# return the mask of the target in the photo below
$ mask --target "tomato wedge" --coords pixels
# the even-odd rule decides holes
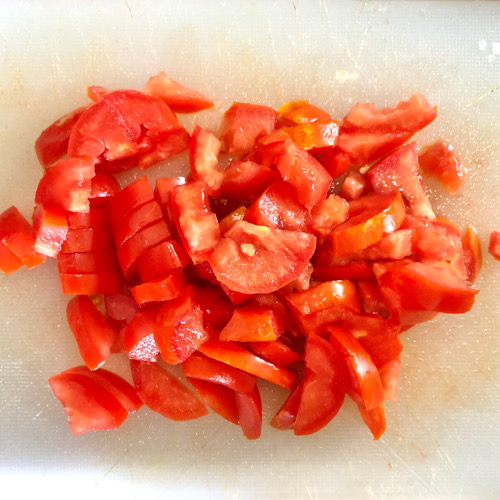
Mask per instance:
[[[496,231],[492,231],[490,234],[489,242],[488,251],[496,260],[500,260],[500,232]]]

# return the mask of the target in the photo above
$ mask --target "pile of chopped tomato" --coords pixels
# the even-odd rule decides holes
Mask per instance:
[[[174,421],[201,418],[211,410],[240,427],[249,440],[261,435],[262,415],[259,378],[290,392],[270,424],[277,429],[292,429],[296,435],[312,434],[328,425],[349,395],[376,440],[386,428],[384,401],[396,399],[402,347],[401,333],[442,313],[464,313],[472,307],[477,290],[472,286],[482,263],[478,233],[469,225],[464,234],[449,220],[435,215],[420,176],[420,168],[438,177],[452,194],[458,190],[466,172],[451,148],[438,141],[420,152],[411,137],[436,118],[437,112],[420,93],[392,108],[378,109],[372,104],[357,104],[340,122],[307,101],[291,101],[278,108],[236,101],[224,114],[218,132],[196,127],[189,133],[176,114],[199,112],[213,106],[213,101],[162,74],[150,79],[143,92],[89,87],[91,102],[49,125],[36,142],[35,150],[45,170],[36,192],[32,226],[13,206],[0,215],[0,268],[7,274],[24,265],[31,269],[49,257],[57,259],[63,293],[73,295],[67,306],[68,323],[78,345],[84,365],[63,371],[48,380],[56,397],[61,401],[75,436],[91,430],[115,428],[144,404]],[[159,177],[153,186],[145,175],[126,185],[120,185],[114,175],[135,167],[144,170],[186,150],[190,173],[184,177]],[[108,357],[123,352],[130,360],[132,384],[101,367]],[[174,375],[168,365],[182,365],[184,379]],[[498,238],[490,244],[498,256]]]

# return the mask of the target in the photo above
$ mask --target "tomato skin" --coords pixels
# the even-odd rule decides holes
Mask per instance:
[[[240,154],[250,151],[258,140],[272,132],[276,128],[277,112],[272,108],[265,106],[239,102],[235,102],[231,106],[224,114],[219,133],[222,145],[222,150],[229,153]]]
[[[10,274],[16,271],[23,266],[23,262],[12,252],[6,247],[4,243],[0,242],[0,270],[6,274]]]
[[[60,253],[57,258],[58,262],[58,269],[61,274],[119,274],[119,270],[117,262],[113,254],[108,252],[94,252]]]
[[[51,257],[56,257],[63,248],[69,230],[65,212],[62,210],[38,204],[35,207],[32,218],[33,222],[33,231],[35,239],[34,250],[39,253]]]
[[[224,174],[219,166],[218,157],[221,147],[221,143],[214,134],[201,128],[197,125],[194,129],[191,139],[189,153],[189,158],[190,170],[194,180],[204,182],[208,194],[212,196],[219,196],[224,177]]]
[[[142,206],[155,200],[154,193],[147,177],[143,175],[125,187],[113,197],[109,204],[109,214],[112,227],[113,226],[118,226],[122,219],[126,217],[132,212]]]
[[[131,288],[131,292],[138,305],[142,306],[151,302],[158,302],[170,300],[176,298],[181,292],[184,287],[184,277],[183,273],[173,273],[167,276],[142,283]]]
[[[176,186],[173,190],[171,200],[173,214],[177,229],[183,243],[189,255],[195,264],[206,260],[209,253],[218,243],[220,236],[220,231],[217,218],[212,212],[209,205],[208,194],[203,183],[199,182],[190,182],[190,183]]]
[[[68,416],[68,423],[72,432],[76,436],[92,430],[105,430],[114,429],[120,426],[128,416],[127,410],[115,395],[91,377],[80,373],[74,373],[70,371],[60,373],[49,378],[49,383],[54,394],[64,407],[64,411]]]
[[[294,388],[297,378],[296,374],[283,368],[280,368],[252,353],[241,344],[234,342],[225,342],[212,338],[199,347],[199,351],[209,357],[230,365],[275,384],[290,390]]]
[[[18,259],[29,269],[37,266],[41,264],[46,260],[46,256],[35,251],[34,246],[35,243],[32,226],[30,224],[14,205],[4,211],[0,215],[0,243]],[[16,263],[14,259],[4,258],[12,263]]]
[[[208,109],[214,106],[214,102],[198,92],[183,85],[173,80],[169,77],[164,72],[160,72],[159,74],[150,78],[146,84],[144,91],[147,94],[158,98],[165,102],[174,113],[192,113]]]
[[[431,264],[425,264],[418,262],[398,262],[391,264],[374,263],[374,270],[381,291],[387,306],[396,318],[403,312],[429,311],[449,313],[463,313],[468,311],[473,305],[477,292],[451,270]]]
[[[380,406],[383,402],[384,396],[383,388],[377,368],[367,352],[348,330],[339,326],[331,326],[327,328],[329,335],[330,342],[337,351],[344,357],[349,375],[350,383],[347,391],[356,404],[363,410],[369,411]]]
[[[430,105],[422,94],[417,93],[405,101],[401,102],[394,108],[385,108],[378,110],[370,103],[363,104],[357,103],[343,120],[339,136],[339,148],[350,156],[351,163],[355,166],[361,166],[372,162],[387,154],[392,150],[408,141],[415,133],[436,119],[437,113]]]
[[[467,171],[460,161],[458,157],[453,151],[453,147],[445,144],[441,141],[437,141],[425,147],[418,157],[419,166],[425,172],[437,178],[443,185],[450,194],[456,194],[467,177]]]
[[[290,183],[296,190],[298,201],[307,208],[311,208],[316,205],[326,197],[332,181],[332,178],[320,163],[311,155],[306,151],[301,148],[291,140],[287,140],[284,144],[282,153],[277,160],[276,166],[284,180]]]
[[[169,364],[177,364],[182,362],[202,346],[208,339],[208,334],[203,325],[203,314],[200,306],[196,301],[192,285],[183,289],[179,295],[175,298],[166,302],[160,310],[155,320],[154,331],[155,340],[161,353],[162,358]]]
[[[89,297],[85,295],[81,295],[69,300],[67,307],[67,316],[68,322],[77,342],[81,356],[90,370],[96,370],[103,364],[110,352],[110,349],[116,339],[116,333],[107,322],[104,317],[96,308]]]
[[[178,270],[183,269],[191,262],[191,260],[182,246],[182,245],[173,240],[166,240],[144,251],[140,256],[138,260],[138,269],[140,278],[143,283],[166,275]]]
[[[464,259],[464,263],[468,280],[470,284],[474,283],[482,266],[482,255],[481,244],[477,232],[473,226],[469,225],[466,228],[465,233],[462,239],[462,243]]]
[[[114,177],[109,174],[97,172],[91,181],[90,206],[92,208],[102,208],[107,207],[108,201],[120,191],[120,186]]]
[[[367,174],[369,180],[375,192],[381,194],[385,194],[399,190],[408,202],[410,207],[410,213],[417,216],[424,217],[430,220],[434,220],[435,216],[432,207],[423,187],[423,183],[418,171],[419,167],[415,143],[413,142],[400,147],[371,167]]]
[[[496,231],[492,231],[490,234],[489,242],[488,251],[496,260],[500,260],[500,232]]]
[[[270,293],[284,286],[294,280],[303,272],[314,252],[317,239],[312,235],[307,233],[268,228],[264,226],[257,226],[244,221],[236,221],[220,240],[209,255],[208,260],[219,282],[225,285],[233,291],[244,293]]]
[[[35,196],[35,203],[60,209],[72,212],[88,212],[89,208],[89,200],[91,193],[91,179],[95,176],[94,160],[89,158],[76,158],[68,160],[61,160],[45,171],[45,173],[38,185]]]
[[[260,394],[258,386],[256,384],[252,391],[253,392],[235,392],[234,396],[238,412],[239,422],[243,433],[246,438],[250,440],[258,439],[261,435],[262,421],[262,406]]]
[[[65,115],[57,120],[48,127],[42,131],[41,135],[37,139],[35,143],[35,151],[41,165],[46,169],[66,154],[68,146],[70,134],[73,127],[83,113],[90,106],[82,106]]]
[[[174,421],[183,421],[195,419],[205,416],[208,412],[206,408],[196,395],[183,384],[180,380],[158,364],[136,360],[130,360],[133,379],[138,395],[147,406],[151,409]]]

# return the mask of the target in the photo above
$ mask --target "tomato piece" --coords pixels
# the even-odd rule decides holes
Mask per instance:
[[[400,359],[395,359],[390,361],[381,367],[379,367],[379,373],[384,391],[384,398],[389,400],[396,401],[398,392],[399,375],[399,371],[401,363]]]
[[[467,170],[461,163],[457,155],[455,154],[451,145],[447,145],[441,141],[437,141],[432,144],[426,146],[418,157],[418,161],[419,165],[422,170],[438,179],[450,194],[455,194],[459,189],[467,177]]]
[[[45,169],[65,155],[67,151],[70,133],[73,127],[83,113],[90,106],[82,106],[61,117],[41,132],[35,143],[35,150],[38,160]]]
[[[129,413],[135,412],[143,406],[143,402],[139,398],[133,386],[121,377],[105,369],[101,369],[94,371],[89,370],[87,366],[79,366],[67,370],[63,373],[70,374],[80,374],[86,376],[100,384],[104,388],[110,392],[116,397]]]
[[[206,186],[208,194],[212,196],[219,196],[224,177],[224,174],[219,166],[218,157],[221,147],[221,143],[214,134],[201,128],[197,125],[194,129],[191,139],[189,153],[189,158],[190,170],[194,180],[203,182]]]
[[[311,208],[316,205],[326,197],[332,181],[332,178],[324,168],[314,157],[291,140],[286,140],[283,146],[283,152],[279,157],[277,161],[276,166],[284,180],[290,183],[296,190],[298,201],[303,204],[306,208]]]
[[[35,203],[44,205],[73,212],[88,212],[89,208],[89,200],[91,193],[91,179],[95,176],[94,161],[89,158],[75,158],[68,160],[61,160],[45,171],[45,173],[38,185],[35,196]]]
[[[190,357],[185,360],[182,365],[185,376],[191,379],[193,378],[222,385],[237,392],[250,393],[254,390],[257,382],[256,376],[222,362],[199,353],[193,353]]]
[[[128,325],[138,310],[138,306],[132,296],[121,293],[116,293],[114,294],[105,294],[104,299],[106,317],[109,323],[116,329],[121,328]]]
[[[163,219],[151,225],[140,230],[124,242],[117,251],[117,258],[124,275],[130,276],[136,273],[138,269],[138,260],[145,251],[169,239],[171,235],[166,224]]]
[[[189,255],[195,264],[206,260],[209,253],[218,243],[220,236],[220,230],[216,215],[211,210],[209,205],[208,194],[202,182],[191,182],[190,183],[176,186],[173,190],[171,195],[172,209],[176,226],[182,241]]]
[[[393,232],[401,226],[405,217],[405,207],[400,192],[383,195],[371,195],[355,201],[362,201],[362,205],[358,205],[356,212],[350,207],[351,215],[348,220],[334,228],[330,235],[334,257],[339,258],[364,249],[380,241],[385,234]]]
[[[361,166],[372,162],[380,158],[407,141],[417,132],[433,121],[437,117],[437,112],[428,102],[422,94],[417,93],[405,101],[401,102],[394,108],[385,108],[377,110],[372,103],[356,104],[343,120],[340,130],[338,147],[350,156],[351,163],[355,166]]]
[[[293,429],[295,424],[304,384],[302,380],[291,393],[271,420],[269,425],[279,430],[286,430]]]
[[[157,223],[163,219],[163,215],[159,204],[154,200],[137,208],[121,219],[119,223],[116,223],[111,226],[114,242],[116,247],[119,248],[130,238],[143,229]]]
[[[229,322],[234,310],[234,306],[223,291],[218,286],[210,285],[205,285],[203,286],[194,286],[194,290],[196,302],[200,305],[203,313],[203,322],[205,329],[210,327],[216,330],[221,330]]]
[[[151,150],[137,155],[137,165],[139,169],[144,170],[169,158],[188,150],[189,148],[191,137],[184,127],[170,133],[165,139],[155,142]]]
[[[296,292],[286,296],[286,300],[291,311],[301,327],[305,335],[309,336],[312,334],[321,334],[324,329],[327,325],[343,318],[347,311],[351,311],[358,314],[360,310],[359,294],[354,283],[345,279],[344,281],[333,281],[321,283],[304,291]]]
[[[254,304],[250,304],[239,308],[234,311],[231,318],[220,333],[219,340],[228,341],[251,342],[276,340],[284,331],[284,318],[280,318],[275,310],[269,307]]]
[[[373,436],[373,440],[378,440],[384,433],[386,429],[386,418],[384,409],[382,405],[381,406],[368,410],[361,408],[359,410],[364,422],[370,430]]]
[[[103,227],[95,226],[97,227],[91,227],[79,229],[75,229],[69,228],[67,232],[66,238],[62,245],[60,253],[74,253],[97,252],[105,252],[109,253],[113,251],[114,247],[111,236],[107,229]]]
[[[116,339],[116,334],[104,317],[97,309],[88,296],[84,295],[80,295],[70,300],[67,305],[67,317],[69,325],[76,339],[80,353],[85,363],[90,370],[96,370],[103,364],[110,352],[110,349]]]
[[[245,160],[233,159],[224,171],[224,176],[221,188],[221,195],[226,197],[237,198],[245,198],[260,194],[264,190],[274,182],[281,178],[279,172],[275,169],[250,160]]]
[[[65,212],[61,210],[39,204],[36,204],[33,214],[33,232],[35,239],[34,250],[39,253],[51,257],[56,257],[61,250],[67,237],[68,231],[68,225]]]
[[[246,206],[242,205],[223,218],[219,223],[219,227],[220,229],[221,235],[225,235],[225,234],[233,224],[235,222],[238,220],[244,220],[248,210]]]
[[[337,226],[344,222],[348,218],[349,208],[347,201],[339,196],[331,195],[313,207],[310,213],[309,224],[310,229],[322,235],[327,235]]]
[[[362,195],[365,190],[367,184],[365,176],[359,172],[355,171],[351,171],[345,178],[339,193],[340,196],[348,200],[359,199]]]
[[[146,84],[144,91],[147,94],[158,98],[165,102],[171,110],[177,113],[191,113],[201,111],[213,107],[214,102],[198,92],[183,85],[173,80],[169,77],[164,72],[160,72],[159,74],[150,78]]]
[[[238,154],[245,153],[251,150],[258,140],[275,130],[277,119],[277,112],[272,108],[265,106],[239,102],[235,102],[231,106],[224,114],[221,125],[219,134],[222,145],[222,151]]]
[[[151,150],[154,142],[164,139],[170,133],[181,128],[179,121],[166,104],[160,100],[137,91],[129,90],[117,90],[103,95],[101,99],[89,107],[80,117],[72,129],[68,146],[68,158],[85,157],[96,158],[98,163],[102,159],[109,161],[113,161],[122,159]]]
[[[126,327],[123,338],[123,348],[127,353],[129,358],[142,361],[155,362],[160,352],[154,338],[154,326],[159,309],[156,307],[149,307],[136,311]]]
[[[112,175],[105,173],[97,172],[91,181],[90,206],[91,208],[96,207],[101,208],[106,207],[110,199],[114,197],[120,190],[120,187],[116,179]]]
[[[312,235],[307,233],[268,228],[264,226],[257,226],[244,221],[237,221],[233,225],[219,241],[208,258],[210,264],[217,279],[231,290],[244,293],[270,293],[284,286],[294,280],[303,272],[314,252],[316,244],[316,238]]]
[[[138,395],[147,406],[154,411],[159,413],[169,419],[176,421],[183,421],[195,419],[205,416],[208,412],[205,406],[195,394],[184,384],[176,377],[157,363],[153,363],[137,360],[130,360],[133,379]]]
[[[305,230],[309,216],[309,212],[298,200],[294,187],[285,181],[279,180],[270,185],[261,195],[258,199],[253,202],[244,218],[246,221],[256,225],[263,225],[268,227],[298,231]]]
[[[431,311],[449,313],[463,313],[468,311],[473,305],[477,291],[456,275],[452,270],[431,264],[425,264],[418,262],[399,262],[390,264],[374,263],[374,271],[381,291],[387,306],[391,312],[397,318],[401,311]]]
[[[0,242],[24,264],[29,269],[37,266],[41,264],[46,260],[46,256],[35,251],[34,246],[35,242],[31,225],[14,205],[0,214]],[[14,262],[13,259],[5,259]]]
[[[198,394],[206,405],[216,413],[235,425],[239,424],[238,410],[236,406],[236,402],[234,396],[234,391],[224,386],[198,379],[188,377],[188,381],[192,384]]]
[[[305,150],[314,151],[329,148],[334,148],[338,143],[339,123],[333,120],[323,121],[324,122],[317,121],[310,123],[306,123],[289,127],[283,129],[291,138],[295,143]]]
[[[138,305],[141,306],[151,302],[156,302],[167,301],[173,299],[179,295],[184,287],[184,277],[183,273],[174,273],[170,274],[170,275],[144,282],[131,288],[130,290]]]
[[[331,326],[327,328],[329,335],[329,339],[335,350],[343,356],[346,364],[350,382],[347,392],[359,407],[363,410],[369,411],[382,405],[384,397],[383,388],[378,371],[370,356],[352,334],[344,328],[339,326]]]
[[[172,210],[171,199],[172,190],[173,190],[175,186],[186,184],[187,180],[186,177],[177,177],[171,178],[167,177],[157,178],[155,185],[154,196],[158,203],[159,203],[166,221],[172,234],[177,235],[177,231]]]
[[[122,277],[117,274],[102,274],[89,273],[85,274],[60,274],[61,289],[64,294],[75,295],[111,294],[116,293],[121,289],[122,281]]]
[[[315,152],[315,157],[323,166],[333,179],[336,179],[346,173],[351,165],[350,156],[337,148],[330,150],[326,150]]]
[[[177,270],[185,268],[191,261],[182,245],[172,240],[162,242],[157,245],[146,250],[141,254],[138,260],[138,265],[139,275],[142,282],[146,282],[169,274]]]
[[[200,306],[196,301],[193,288],[191,285],[182,290],[178,297],[166,302],[162,307],[157,315],[154,327],[155,340],[160,350],[162,358],[169,364],[177,364],[182,362],[202,346],[208,339],[208,334],[203,325],[203,314]]]
[[[259,341],[247,342],[247,346],[251,348],[258,356],[266,360],[279,367],[287,368],[292,365],[298,362],[302,359],[298,353],[278,339],[274,341]]]
[[[374,261],[384,259],[400,260],[412,256],[415,252],[415,231],[412,229],[400,229],[391,233],[384,235],[381,240],[369,247],[355,253],[350,256],[351,259],[360,259],[370,261]]]
[[[418,171],[419,167],[415,144],[416,143],[412,142],[397,149],[370,168],[367,174],[369,180],[375,192],[381,194],[386,194],[399,190],[408,202],[410,209],[410,213],[433,220],[435,216],[429,200],[426,195],[422,180]]]
[[[0,270],[6,274],[10,274],[14,272],[23,266],[23,262],[0,241]]]
[[[251,392],[235,392],[234,396],[238,412],[239,422],[243,433],[246,438],[250,440],[258,439],[261,435],[262,421],[262,406],[260,394],[258,386],[256,384]]]
[[[103,96],[109,92],[110,91],[106,88],[101,86],[97,86],[93,85],[95,86],[89,86],[87,89],[87,96],[94,102],[101,100]]]
[[[366,279],[360,280],[356,283],[364,310],[367,313],[380,313],[386,310],[382,295],[379,289],[376,281],[373,279]]]
[[[492,231],[490,234],[489,242],[488,251],[496,260],[500,260],[500,232],[496,231]]]
[[[129,184],[113,197],[109,204],[109,215],[112,226],[118,226],[121,220],[126,217],[132,212],[142,206],[153,201],[155,199],[153,190],[146,176],[142,176]]]
[[[297,125],[314,123],[319,122],[327,122],[331,120],[331,116],[327,113],[319,108],[311,104],[307,101],[289,101],[291,102],[284,103],[278,110],[280,122],[286,125]]]
[[[482,266],[482,253],[480,240],[476,231],[473,226],[469,225],[466,228],[462,241],[464,259],[464,263],[468,280],[471,284],[475,282],[477,276]]]
[[[284,368],[280,368],[252,353],[242,345],[234,342],[225,342],[212,338],[199,347],[199,351],[209,357],[217,360],[261,378],[275,384],[290,390],[294,388],[297,378],[296,374]]]
[[[64,371],[49,378],[49,383],[54,394],[63,406],[68,418],[68,423],[75,436],[94,430],[106,430],[118,428],[128,416],[128,411],[116,396],[97,381],[85,374],[66,372]]]
[[[76,252],[74,253],[60,253],[57,258],[59,273],[64,274],[119,274],[119,266],[113,253],[105,252]]]
[[[346,392],[345,369],[343,365],[343,361],[332,346],[325,340],[317,336],[312,336],[307,339],[304,357],[305,367],[301,395],[294,426],[294,435],[305,435],[314,433],[325,427],[335,416],[342,406]]]

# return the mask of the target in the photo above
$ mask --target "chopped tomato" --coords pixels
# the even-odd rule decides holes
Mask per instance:
[[[178,236],[173,214],[171,200],[172,192],[175,186],[186,184],[187,180],[186,177],[177,177],[171,178],[167,177],[157,178],[155,185],[154,196],[160,205],[165,219],[170,230],[173,235]]]
[[[368,410],[361,408],[359,410],[364,422],[370,430],[373,436],[374,440],[378,440],[384,433],[386,429],[386,418],[384,409],[382,405],[378,406],[378,407]]]
[[[120,191],[120,187],[117,181],[112,175],[98,172],[91,180],[90,207],[106,207],[109,201]]]
[[[184,288],[184,277],[183,273],[172,273],[172,274],[159,278],[144,282],[131,288],[130,290],[139,307],[151,302],[158,302],[170,300],[178,296]]]
[[[418,157],[419,166],[425,172],[437,178],[443,185],[449,193],[454,194],[457,192],[467,176],[467,171],[460,161],[457,155],[455,154],[451,145],[446,145],[441,140],[425,147]]]
[[[118,329],[129,324],[136,313],[138,309],[138,307],[134,299],[129,295],[122,293],[117,293],[113,294],[105,294],[104,299],[106,317],[109,323],[116,329]]]
[[[68,224],[65,213],[63,210],[37,204],[33,213],[33,231],[35,239],[34,250],[39,253],[51,257],[56,257],[62,249],[68,234]]]
[[[312,123],[307,123],[284,128],[283,130],[288,134],[295,143],[305,150],[313,152],[326,149],[332,149],[337,145],[339,129],[339,124],[332,120],[324,122],[317,121]]]
[[[219,223],[220,232],[223,237],[233,224],[235,222],[238,220],[244,220],[248,210],[246,206],[242,205],[223,218]]]
[[[322,150],[318,152],[315,152],[315,157],[323,166],[333,179],[339,178],[341,176],[346,173],[351,165],[351,161],[349,155],[337,148],[329,150]]]
[[[115,257],[113,253],[103,252],[91,252],[60,253],[57,258],[58,262],[58,269],[61,274],[119,274],[119,268]]]
[[[0,270],[6,274],[10,274],[14,272],[23,266],[23,262],[13,253],[0,241]]]
[[[194,286],[195,297],[203,312],[203,322],[205,329],[212,327],[216,330],[221,330],[227,323],[230,319],[233,313],[234,307],[232,303],[222,289],[215,285],[204,284],[203,286]]]
[[[159,74],[150,78],[146,84],[144,91],[147,94],[158,98],[165,102],[171,110],[177,113],[191,113],[201,111],[213,107],[214,103],[209,99],[200,93],[181,84],[173,80],[169,77],[164,72],[160,72]]]
[[[154,411],[159,413],[172,420],[179,421],[183,421],[195,419],[202,417],[208,413],[206,408],[196,395],[184,384],[176,377],[157,363],[153,363],[136,360],[130,360],[133,380],[138,395],[145,404]]]
[[[311,104],[307,101],[291,101],[284,104],[278,109],[279,117],[279,121],[285,125],[297,125],[314,123],[319,122],[327,122],[331,120],[331,116],[327,113],[319,108]]]
[[[104,317],[97,309],[88,296],[81,295],[70,300],[67,306],[67,316],[68,322],[77,342],[80,353],[86,365],[92,370],[96,370],[104,363],[110,352],[111,347],[116,339],[116,334]]]
[[[277,112],[272,108],[265,106],[246,103],[235,102],[225,113],[223,117],[219,135],[222,143],[222,150],[226,152],[239,154],[249,152],[258,140],[270,133],[276,128]]]
[[[474,283],[479,272],[482,266],[482,254],[480,240],[476,231],[473,226],[469,225],[466,228],[462,241],[464,261],[467,277],[470,284]]]
[[[262,421],[262,406],[260,394],[258,386],[256,384],[252,391],[253,392],[235,392],[234,396],[238,413],[239,424],[245,437],[250,440],[258,439],[261,435]]]
[[[496,260],[500,260],[500,232],[496,231],[492,231],[490,234],[489,242],[488,251]]]
[[[244,221],[237,221],[233,225],[219,241],[207,258],[218,280],[232,290],[244,293],[271,293],[297,278],[306,267],[315,249],[316,240],[314,236],[303,232],[274,229],[263,226],[257,226]]]
[[[301,356],[290,347],[278,339],[274,341],[266,341],[248,342],[247,344],[257,355],[279,367],[287,368],[301,360]]]
[[[310,213],[310,220],[309,224],[311,229],[322,235],[326,235],[330,233],[332,229],[344,222],[348,218],[349,208],[347,201],[339,196],[331,195],[326,198],[313,207]]]
[[[155,362],[160,352],[154,338],[154,326],[158,312],[158,307],[147,307],[136,311],[129,321],[124,332],[123,341],[123,347],[129,358],[142,361]]]
[[[366,177],[362,174],[356,171],[351,171],[345,178],[340,191],[339,195],[348,200],[352,200],[360,198],[364,191],[366,187]]]
[[[61,289],[64,294],[73,295],[111,294],[116,293],[121,289],[122,281],[121,275],[115,274],[98,274],[94,273],[80,274],[72,274],[64,273],[60,275]]]
[[[118,193],[114,195],[109,205],[109,210],[110,220],[113,226],[118,226],[121,220],[143,205],[151,202],[155,199],[153,190],[147,177],[143,176],[137,179],[125,187]]]
[[[181,244],[173,240],[169,240],[161,242],[157,245],[147,249],[140,256],[138,260],[138,269],[140,278],[142,282],[146,282],[156,278],[159,278],[177,270],[185,268],[191,261]]]

